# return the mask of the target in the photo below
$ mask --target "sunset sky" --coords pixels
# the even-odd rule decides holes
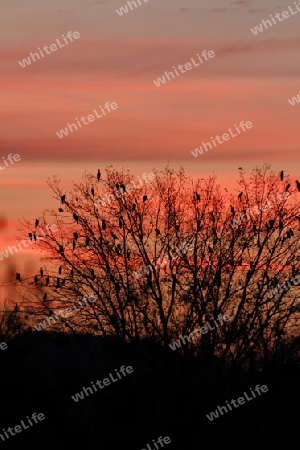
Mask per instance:
[[[300,87],[299,30],[300,12],[255,36],[250,30],[276,13],[287,9],[294,1],[252,0],[225,1],[221,0],[149,0],[121,17],[115,11],[126,4],[125,0],[95,1],[72,0],[66,1],[11,0],[2,4],[0,55],[1,73],[1,162],[10,153],[20,155],[21,160],[0,171],[0,252],[15,240],[17,218],[33,219],[54,204],[45,180],[54,173],[64,180],[66,188],[88,169],[94,172],[110,164],[131,169],[136,175],[151,171],[153,167],[164,167],[168,161],[176,168],[183,165],[188,173],[204,176],[213,172],[230,185],[237,179],[239,165],[249,169],[268,161],[277,170],[283,169],[297,178],[299,155],[298,145],[299,137],[300,104],[291,107],[287,100],[298,94]],[[195,158],[190,153],[204,141],[210,141],[210,137],[224,133],[242,120],[252,122],[253,128]],[[216,57],[158,87],[152,82],[174,67],[188,62],[204,50],[213,50]],[[118,109],[60,139],[55,133],[79,117],[91,114],[107,102],[117,102]],[[46,45],[50,46],[69,31],[80,33],[80,38],[23,68],[17,63]],[[3,265],[20,265],[23,257],[19,254],[0,264],[1,281],[8,279],[3,273]]]

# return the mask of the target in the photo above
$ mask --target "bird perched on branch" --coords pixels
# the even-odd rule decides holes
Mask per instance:
[[[193,193],[195,194],[195,197],[196,201],[200,201],[201,197],[198,193],[198,192]]]
[[[90,239],[87,235],[85,245],[88,246],[90,241]]]
[[[74,232],[73,235],[76,241],[78,238],[78,233],[76,232]]]
[[[284,177],[284,173],[283,169],[280,173],[280,179],[282,182]]]
[[[160,231],[157,227],[155,230],[156,234],[156,236],[160,235]]]
[[[38,276],[36,275],[35,274],[34,281],[35,285],[37,285],[38,280]]]
[[[120,217],[119,222],[119,228],[122,229],[123,225],[123,221]]]
[[[35,221],[35,228],[39,225],[39,221],[37,218]]]
[[[64,212],[64,211],[60,206],[58,210],[60,212]]]
[[[35,242],[37,239],[37,234],[34,230],[33,234]]]
[[[62,274],[62,266],[59,266],[58,271],[59,274]]]
[[[41,279],[43,276],[43,270],[44,269],[40,268],[40,273]]]
[[[242,199],[241,198],[243,194],[243,192],[240,192],[238,195],[238,199]]]
[[[143,202],[147,201],[148,197],[147,199],[147,195],[144,195],[143,198]]]
[[[65,203],[66,195],[62,195],[61,198],[61,203],[64,204]]]
[[[97,175],[97,179],[98,183],[101,177],[101,174],[100,169],[98,169]]]
[[[21,282],[21,277],[20,273],[16,273],[16,280],[20,282]]]
[[[29,238],[32,242],[33,239],[33,237],[32,233],[28,233]]]
[[[300,184],[298,180],[296,180],[296,185],[299,192],[300,190]]]
[[[106,230],[106,222],[103,218],[102,223],[102,229],[105,230]]]
[[[132,206],[132,211],[133,213],[136,209],[136,205],[135,202]]]
[[[75,213],[73,213],[73,217],[76,222],[78,223],[79,218],[77,214]]]
[[[91,193],[94,198],[94,196],[95,192],[93,186],[91,189]]]
[[[286,193],[288,191],[291,185],[289,184],[288,184],[285,189]]]
[[[233,206],[231,206],[230,209],[233,216],[235,215],[235,210]]]
[[[49,284],[50,279],[49,275],[46,279],[46,286],[50,285]]]

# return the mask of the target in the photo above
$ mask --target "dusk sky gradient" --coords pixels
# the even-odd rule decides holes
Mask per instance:
[[[15,239],[17,218],[33,219],[54,204],[45,180],[55,173],[69,186],[72,179],[76,182],[86,168],[94,172],[110,164],[131,169],[136,176],[151,171],[153,167],[164,167],[168,161],[176,168],[183,164],[187,172],[201,176],[216,173],[222,182],[236,183],[239,165],[251,169],[266,162],[277,170],[283,169],[297,178],[299,155],[298,145],[299,137],[300,104],[293,107],[286,101],[299,93],[300,12],[255,36],[250,30],[261,22],[293,5],[293,0],[279,2],[272,0],[253,1],[175,0],[150,0],[121,17],[115,11],[126,4],[125,0],[96,1],[66,0],[61,1],[11,0],[2,4],[0,53],[1,75],[1,144],[0,161],[10,153],[18,153],[22,160],[0,171],[1,216],[7,220],[7,227],[2,224],[0,239],[1,251]],[[190,152],[217,134],[221,135],[242,120],[252,122],[253,128],[196,158]],[[152,82],[174,66],[188,62],[204,50],[214,50],[216,57],[159,87]],[[75,117],[87,116],[107,102],[117,102],[118,109],[60,140],[55,133],[75,121]],[[23,68],[18,63],[41,47],[51,44],[69,31],[79,31],[81,38]],[[20,253],[0,265],[19,264],[22,258]]]

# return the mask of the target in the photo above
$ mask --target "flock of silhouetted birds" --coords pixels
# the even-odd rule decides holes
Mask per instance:
[[[50,278],[56,278],[55,285],[57,289],[65,285],[65,278],[47,276],[45,279],[45,285],[49,286],[50,282]],[[73,232],[72,248],[74,252],[79,236],[77,232]],[[294,236],[293,230],[289,229],[283,237],[283,241]],[[273,228],[276,220],[269,220],[266,224],[267,231]],[[212,232],[214,236],[213,244],[215,245],[218,240],[217,232],[214,226],[212,228]],[[120,244],[116,244],[115,250],[117,255],[122,255],[122,248]],[[120,183],[116,183],[116,189],[126,191],[125,185]],[[106,219],[102,219],[101,227],[104,232],[107,228]],[[194,196],[196,203],[202,199],[198,192],[194,192]],[[36,241],[37,236],[35,230],[33,233],[29,233],[30,240],[34,239]],[[123,218],[119,217],[119,228],[122,229],[124,224]],[[61,204],[66,204],[66,195],[61,195]],[[77,224],[79,220],[78,214],[74,213],[73,212],[73,218]],[[201,228],[201,224],[200,220],[196,220],[198,233]],[[85,242],[86,248],[90,243],[90,237],[85,237]],[[99,183],[101,176],[100,168],[99,168],[96,176]],[[34,282],[37,287],[38,284],[38,275],[34,275]],[[296,179],[296,187],[300,193],[300,182]],[[209,254],[213,254],[213,248],[208,244],[208,250]],[[16,280],[21,282],[21,277],[20,273],[16,273]],[[114,232],[110,233],[115,242],[118,238]],[[279,174],[281,182],[284,178],[284,173],[282,170]],[[233,216],[235,215],[235,210],[233,206],[230,206],[230,210]],[[93,269],[90,269],[93,280],[96,279],[95,274]],[[160,230],[156,227],[155,231],[157,237],[161,234]],[[279,229],[283,230],[283,223],[280,219],[279,224]],[[215,217],[213,212],[210,213],[213,223],[215,222]],[[59,245],[59,250],[61,254],[64,252],[63,246]],[[40,278],[42,279],[44,275],[42,267],[40,270]],[[62,273],[62,266],[59,266],[58,273],[60,276]],[[127,258],[130,259],[131,252],[127,249]],[[74,277],[74,271],[72,268],[70,272],[70,277]],[[132,211],[136,211],[136,205],[135,202],[132,206]],[[243,192],[238,193],[238,199],[241,200]],[[35,219],[35,229],[39,224],[39,220]],[[47,301],[47,294],[45,293],[43,297],[43,301]],[[147,201],[147,195],[143,195],[143,202]],[[91,191],[93,198],[95,193],[94,189],[92,186]],[[287,184],[285,192],[289,190],[291,185]],[[101,235],[100,240],[100,245],[103,245],[103,239]],[[175,224],[176,231],[179,231],[179,225]],[[255,234],[257,230],[255,223],[253,227]],[[63,208],[59,207],[59,212],[64,212]],[[296,217],[300,223],[300,216],[296,216]],[[240,166],[238,170],[243,170]],[[246,209],[242,212],[246,213]],[[105,244],[109,244],[108,240]]]

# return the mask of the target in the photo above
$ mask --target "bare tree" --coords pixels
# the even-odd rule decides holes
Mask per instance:
[[[200,351],[212,360],[216,355],[233,364],[251,364],[255,357],[263,361],[271,357],[280,344],[295,334],[299,299],[296,288],[285,290],[271,300],[269,292],[288,277],[298,274],[300,209],[297,190],[290,187],[292,183],[285,175],[283,180],[267,166],[253,170],[250,180],[241,172],[237,194],[230,194],[218,185],[215,177],[193,181],[181,169],[177,174],[169,168],[155,172],[155,180],[133,187],[133,176],[127,172],[106,168],[106,180],[97,175],[85,174],[79,184],[75,184],[71,192],[64,192],[58,179],[47,180],[58,204],[58,211],[46,211],[40,221],[42,227],[50,222],[57,224],[59,231],[50,233],[35,244],[44,251],[43,260],[49,263],[48,269],[36,277],[31,290],[35,295],[39,313],[48,314],[76,303],[83,295],[96,297],[96,301],[63,321],[70,329],[88,331],[106,336],[115,335],[132,342],[149,336],[165,345],[222,314],[229,314],[231,321],[202,336],[197,341],[186,346],[186,351]],[[34,228],[34,223],[24,221],[23,232],[26,237]]]

